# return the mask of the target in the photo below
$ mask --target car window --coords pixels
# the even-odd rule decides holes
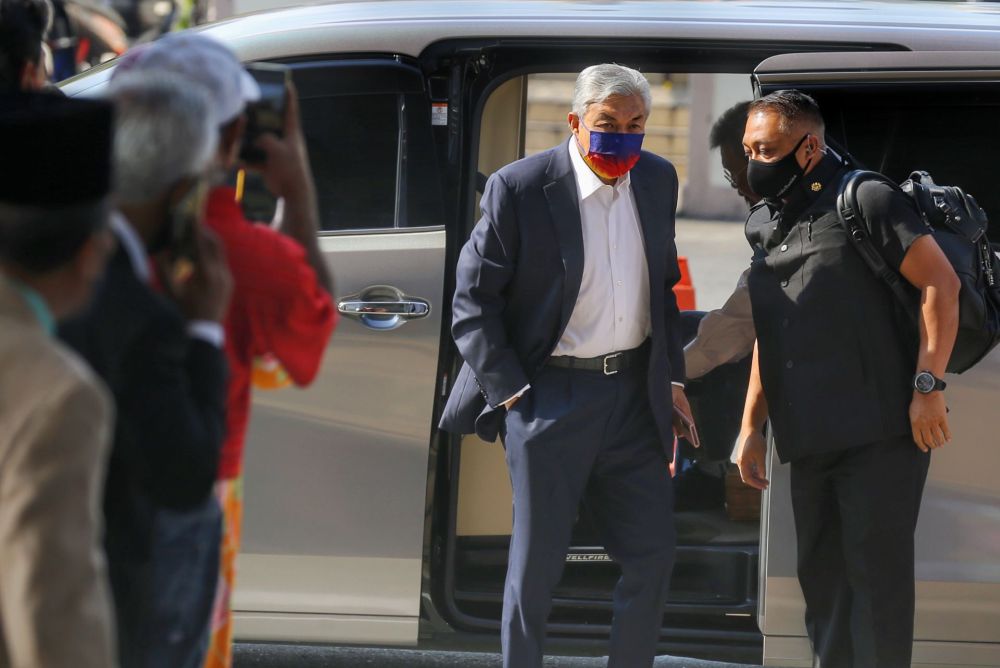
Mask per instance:
[[[1000,241],[1000,191],[995,186],[991,158],[1000,142],[1000,126],[995,122],[1000,116],[1000,94],[985,91],[982,86],[954,86],[935,91],[930,88],[906,91],[814,91],[827,121],[827,136],[847,149],[863,167],[882,172],[897,182],[904,180],[914,170],[928,171],[938,184],[960,186],[965,192],[974,196],[990,217],[989,235],[994,243]]]
[[[303,98],[301,102],[302,121],[318,196],[322,229],[326,231],[393,228],[398,223],[396,214],[399,153],[400,96],[393,94],[364,94]]]

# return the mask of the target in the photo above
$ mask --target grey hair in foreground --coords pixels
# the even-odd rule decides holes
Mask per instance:
[[[579,75],[576,81],[573,102],[573,113],[582,119],[590,105],[602,102],[613,96],[626,96],[639,95],[643,99],[648,116],[652,105],[649,81],[637,70],[616,64],[599,64],[584,69]]]
[[[189,85],[177,75],[167,72],[144,72],[130,73],[115,79],[111,84],[110,95],[116,106],[116,119],[113,158],[115,178],[115,194],[119,202],[126,204],[144,203],[159,198],[183,178],[204,173],[214,159],[219,132],[213,125],[207,95],[197,87]]]

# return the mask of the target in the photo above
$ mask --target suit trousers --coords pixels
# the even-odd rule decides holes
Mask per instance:
[[[797,538],[799,579],[806,602],[806,626],[816,655],[820,658],[822,668],[910,668],[915,601],[914,534],[931,455],[920,451],[909,435],[840,451],[809,456],[791,462],[791,491]]]
[[[612,668],[639,668],[653,664],[675,552],[673,496],[666,454],[649,405],[646,369],[631,368],[614,375],[546,366],[506,417],[504,440],[513,493],[513,529],[505,587],[501,634],[504,668],[540,668],[552,594],[562,574],[580,501],[586,503],[609,555],[619,564],[622,572],[613,594],[613,618],[608,665]]]
[[[152,586],[149,617],[145,634],[145,654],[142,665],[147,668],[202,668],[210,639],[211,615],[218,585],[222,531],[222,510],[213,494],[199,507],[186,511],[158,510],[153,523]]]

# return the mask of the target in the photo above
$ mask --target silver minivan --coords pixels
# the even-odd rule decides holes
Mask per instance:
[[[510,525],[510,491],[501,445],[441,433],[435,423],[459,363],[448,330],[456,255],[477,217],[477,196],[491,171],[565,135],[559,123],[558,80],[594,62],[619,61],[649,72],[665,105],[658,136],[686,182],[678,244],[699,284],[732,286],[750,258],[739,223],[703,222],[706,216],[731,220],[741,205],[721,178],[705,139],[710,121],[732,102],[789,86],[809,90],[824,109],[830,138],[865,165],[901,180],[918,167],[975,195],[988,213],[1000,219],[1000,192],[994,175],[1000,150],[1000,7],[982,3],[891,2],[394,0],[324,4],[249,15],[203,28],[235,49],[244,61],[284,61],[294,70],[322,211],[321,247],[336,275],[343,322],[330,343],[321,373],[311,389],[257,392],[245,466],[245,525],[235,601],[238,640],[301,643],[410,645],[497,635]],[[1000,353],[994,353],[973,370],[948,382],[955,443],[934,455],[918,532],[915,666],[1000,666]],[[678,512],[678,561],[660,635],[664,653],[785,666],[813,666],[797,581],[787,470],[774,458],[759,520],[710,508]],[[616,569],[593,539],[585,512],[580,515],[549,624],[553,643],[600,644],[608,632]],[[70,95],[97,93],[110,75],[105,66],[63,84]],[[738,405],[723,401],[700,418],[731,422]]]

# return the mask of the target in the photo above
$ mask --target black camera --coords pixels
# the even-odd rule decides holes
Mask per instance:
[[[273,133],[279,137],[283,135],[287,97],[287,85],[291,77],[290,69],[282,65],[270,63],[253,63],[246,66],[247,71],[258,83],[261,95],[258,101],[248,104],[246,108],[247,125],[239,157],[248,164],[258,164],[266,161],[266,154],[254,144],[264,133]]]

